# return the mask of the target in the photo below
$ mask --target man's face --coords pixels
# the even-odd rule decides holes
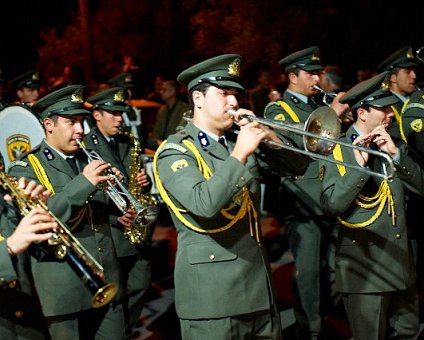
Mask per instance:
[[[220,88],[212,86],[207,89],[205,94],[199,91],[194,91],[193,95],[194,97],[195,110],[197,114],[196,117],[196,121],[200,120],[206,125],[201,125],[213,133],[220,135],[225,130],[229,129],[233,124],[233,118],[226,112],[230,109],[236,109],[238,106],[237,96],[238,92],[235,88]]]
[[[404,96],[409,95],[416,90],[416,73],[414,68],[400,68],[397,74],[391,74],[392,90]]]
[[[84,133],[83,127],[84,117],[83,115],[73,115],[71,116],[58,116],[55,119],[49,118],[44,119],[44,125],[46,132],[46,140],[48,144],[67,155],[75,154],[78,151],[79,147],[77,140],[82,140]]]
[[[292,72],[289,76],[291,88],[295,91],[302,94],[306,96],[310,96],[315,95],[317,91],[314,86],[318,85],[319,81],[319,76],[320,72],[314,71],[309,72],[301,69],[297,76]]]
[[[366,125],[369,131],[371,131],[375,128],[380,125],[382,125],[387,129],[390,125],[392,122],[394,115],[393,111],[390,106],[380,107],[382,108],[373,107],[371,106],[366,113]]]
[[[108,137],[112,137],[119,134],[123,119],[122,118],[122,112],[116,112],[108,111],[101,109],[93,111],[93,116],[96,122],[97,127],[104,136]]]
[[[27,103],[32,104],[38,100],[39,96],[39,89],[37,88],[29,88],[25,87],[23,88],[18,90],[17,93],[21,103]]]

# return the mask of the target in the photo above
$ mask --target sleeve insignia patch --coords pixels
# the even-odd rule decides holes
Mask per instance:
[[[320,181],[323,181],[325,173],[325,167],[323,164],[320,168],[319,173],[319,177]]]
[[[15,166],[27,167],[28,165],[29,164],[24,161],[16,160],[12,162],[9,165],[9,169]]]
[[[422,119],[417,119],[413,121],[412,121],[410,125],[413,131],[417,133],[420,133],[423,127]]]
[[[283,113],[279,113],[281,114],[277,114],[274,118],[274,120],[276,120],[285,121],[285,117]]]
[[[179,169],[183,168],[188,167],[188,163],[187,160],[183,159],[179,160],[178,160],[172,163],[171,168],[173,172],[177,172]]]

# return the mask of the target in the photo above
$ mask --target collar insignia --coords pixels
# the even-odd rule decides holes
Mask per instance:
[[[99,144],[99,140],[97,135],[93,134],[92,136],[91,134],[91,139],[94,145],[98,145]]]
[[[55,157],[53,153],[50,149],[46,148],[43,152],[45,156],[48,160],[53,160]]]
[[[199,132],[198,137],[199,143],[204,147],[206,147],[210,145],[208,138],[206,134],[202,132]]]

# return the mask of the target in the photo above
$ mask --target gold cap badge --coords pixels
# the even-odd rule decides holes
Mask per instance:
[[[237,58],[229,65],[228,70],[228,74],[231,76],[235,77],[239,77],[240,72],[241,60],[240,58]]]

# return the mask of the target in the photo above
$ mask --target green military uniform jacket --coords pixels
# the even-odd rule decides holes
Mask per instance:
[[[391,106],[395,116],[388,130],[389,133],[392,137],[395,142],[402,140],[402,137],[400,129],[400,125],[402,113],[402,109],[404,104],[404,102],[399,98],[398,102],[392,105]]]
[[[407,143],[411,148],[417,152],[416,159],[418,161],[422,164],[424,164],[424,95],[424,90],[419,90],[412,94],[409,101],[405,107],[402,116],[402,131]]]
[[[11,257],[8,252],[4,239],[12,234],[19,220],[18,212],[13,207],[8,205],[3,199],[3,194],[0,194],[0,266],[0,338],[6,340],[15,340],[24,338],[29,339],[48,339],[48,333],[41,310],[40,305],[35,293],[30,271],[28,254],[24,253]]]
[[[153,132],[155,139],[164,140],[170,135],[175,133],[178,126],[180,126],[183,118],[183,113],[188,110],[188,104],[183,101],[178,99],[172,108],[169,108],[167,105],[163,105],[159,108]]]
[[[48,200],[48,207],[57,218],[72,229],[72,233],[87,251],[104,267],[105,282],[115,282],[120,284],[120,273],[114,245],[112,240],[108,209],[108,199],[105,193],[93,186],[81,172],[76,176],[70,166],[64,159],[43,140],[40,145],[23,156],[21,160],[10,164],[9,174],[17,178],[22,177],[40,182],[28,158],[29,153],[35,155],[40,162],[55,192]],[[90,309],[92,295],[82,281],[66,262],[61,262],[52,257],[41,256],[37,253],[32,259],[31,266],[35,284],[45,316],[63,315]],[[80,149],[75,156],[81,171],[87,162],[86,156]],[[83,216],[80,223],[72,222],[79,216]]]
[[[233,207],[227,211],[230,215],[238,214],[243,187],[247,188],[256,213],[259,214],[261,164],[256,156],[250,156],[245,166],[229,154],[225,147],[207,136],[190,122],[185,129],[169,137],[166,144],[156,153],[157,165],[157,174],[172,202],[179,208],[188,210],[185,216],[190,223],[204,230],[204,232],[198,232],[182,223],[171,208],[172,218],[178,234],[178,247],[174,274],[175,286],[175,303],[178,316],[183,319],[197,319],[220,318],[269,309],[274,302],[269,268],[264,250],[250,233],[254,225],[251,217],[249,225],[248,213],[229,228],[225,228],[232,219],[225,218],[219,211],[224,208]],[[200,171],[197,159],[192,151],[182,143],[186,140],[192,142],[212,172],[212,176],[208,181]],[[290,160],[286,152],[276,150],[273,155],[281,157],[284,163],[274,163],[275,170],[284,174]],[[293,164],[293,170],[302,173],[307,165],[303,163]],[[230,151],[234,144],[227,135]],[[267,158],[271,163],[273,157],[269,154]],[[217,228],[224,228],[220,232],[214,232]],[[262,235],[257,235],[260,241]]]
[[[294,205],[292,209],[287,209],[290,217],[294,215],[300,218],[307,216],[319,216],[324,215],[320,205],[320,185],[318,175],[318,162],[311,159],[307,170],[305,174],[296,178],[288,178],[283,181],[283,184],[286,189],[294,198],[296,202],[287,202],[287,205]],[[305,124],[311,114],[318,106],[305,103],[290,92],[286,91],[283,96],[282,101],[286,103],[292,110],[295,114],[300,124]],[[289,112],[282,107],[279,101],[268,104],[264,113],[265,118],[277,120],[290,124],[295,123],[293,113]],[[303,137],[298,134],[284,132],[281,134],[294,141],[299,149],[304,149]]]
[[[424,192],[424,175],[420,167],[407,156],[403,150],[400,154],[399,164],[396,164],[396,174],[393,180],[388,182],[394,202],[395,217],[393,226],[393,214],[389,215],[387,202],[378,218],[368,226],[361,228],[340,227],[336,252],[336,273],[335,290],[344,293],[366,293],[387,292],[397,290],[403,290],[415,284],[415,270],[405,213],[405,187],[412,188],[422,196]],[[346,174],[342,177],[339,172],[336,164],[321,161],[322,194],[321,201],[326,212],[351,223],[360,223],[370,220],[376,212],[379,206],[369,209],[359,207],[355,201],[359,194],[370,197],[376,194],[382,179],[357,170],[346,168]],[[374,171],[382,173],[382,157],[371,156],[368,167]],[[352,150],[342,146],[343,161],[347,163],[356,164]],[[351,135],[357,132],[352,125],[343,139],[344,143],[351,141]]]

